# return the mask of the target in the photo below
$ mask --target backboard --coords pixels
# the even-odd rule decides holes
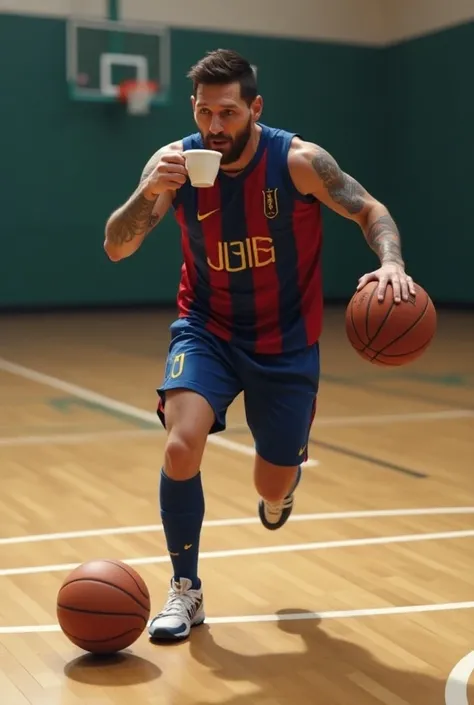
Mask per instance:
[[[163,26],[134,24],[128,22],[104,20],[91,20],[79,18],[70,18],[67,23],[67,77],[71,98],[84,101],[115,102],[120,98],[120,84],[131,79],[143,82],[153,81],[159,86],[151,101],[152,106],[168,104],[170,99],[170,33],[168,28]]]

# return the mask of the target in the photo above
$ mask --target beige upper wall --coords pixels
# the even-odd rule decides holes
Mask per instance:
[[[185,27],[192,25],[198,27],[216,29],[230,29],[237,32],[295,36],[309,39],[320,38],[336,41],[344,41],[368,44],[378,42],[384,33],[382,7],[379,0],[158,0],[122,0],[122,10],[124,18],[145,20],[149,19],[152,11],[156,20],[176,26]]]
[[[386,41],[392,42],[414,37],[474,19],[474,0],[380,0],[384,6],[385,23],[387,30]]]
[[[121,13],[124,19],[134,21],[157,22],[174,26],[232,30],[236,32],[289,36],[313,39],[318,38],[336,41],[367,44],[379,43],[384,34],[384,24],[380,0],[121,0]],[[96,17],[106,17],[107,0],[0,0],[0,8],[11,12],[66,16],[74,13]]]
[[[107,0],[0,0],[0,11],[7,11],[13,13],[51,16],[66,17],[72,14],[78,14],[96,18],[102,18],[106,16]]]
[[[238,32],[277,35],[375,45],[381,45],[420,35],[474,18],[474,0],[237,0],[145,0],[122,0],[122,15],[129,20],[166,23],[175,26],[232,30]],[[74,14],[92,17],[106,17],[107,0],[0,0],[0,11],[67,17]]]

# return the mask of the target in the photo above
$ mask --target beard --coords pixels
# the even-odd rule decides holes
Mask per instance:
[[[233,137],[224,133],[214,134],[208,133],[206,137],[201,133],[204,145],[206,149],[213,149],[222,153],[221,164],[225,165],[234,163],[240,158],[251,136],[251,130],[252,122],[250,117],[247,125]],[[212,144],[216,140],[218,144]]]

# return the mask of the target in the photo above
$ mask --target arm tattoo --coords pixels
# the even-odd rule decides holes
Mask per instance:
[[[312,166],[322,181],[327,191],[334,202],[340,205],[350,214],[356,214],[361,212],[364,207],[364,200],[365,190],[356,180],[342,171],[332,156],[324,150],[319,148],[317,153],[312,160]]]
[[[321,147],[312,160],[312,166],[322,181],[328,193],[334,202],[340,205],[351,215],[360,214],[366,204],[366,191],[355,179],[342,171],[333,157]],[[400,236],[396,224],[390,215],[386,213],[364,228],[364,233],[370,247],[378,256],[382,264],[389,262],[404,266],[401,251]]]
[[[368,227],[365,233],[367,241],[372,250],[377,254],[382,263],[395,263],[404,266],[404,262],[402,258],[401,251],[400,234],[394,221],[390,215],[387,214],[380,217]]]
[[[137,237],[142,236],[150,231],[159,222],[159,216],[152,213],[155,203],[154,201],[147,200],[141,192],[137,190],[114,220],[109,226],[108,233],[108,240],[115,245],[120,245],[130,242]]]

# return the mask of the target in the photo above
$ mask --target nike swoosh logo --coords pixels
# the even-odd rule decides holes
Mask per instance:
[[[219,208],[216,209],[202,215],[198,212],[197,216],[197,220],[200,222],[204,220],[213,214],[219,211]]]

